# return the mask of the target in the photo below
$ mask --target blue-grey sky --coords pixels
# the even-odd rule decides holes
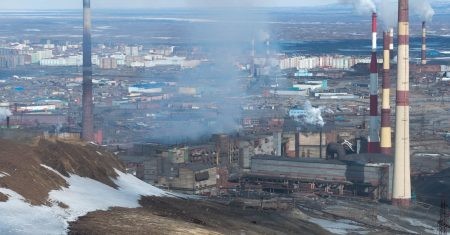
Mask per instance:
[[[316,6],[346,2],[347,3],[357,0],[91,0],[92,7],[99,9],[100,8],[118,9],[129,8],[135,8],[139,9],[146,8],[167,8],[204,7],[241,6],[258,7],[293,7]],[[80,9],[82,4],[82,0],[0,0],[0,10],[21,9],[33,10],[36,9]],[[450,0],[429,0],[432,4],[438,2],[447,2]],[[371,0],[378,4],[387,0]]]
[[[197,7],[220,6],[247,5],[252,6],[272,7],[270,6],[278,7],[295,6],[299,7],[304,6],[313,6],[336,3],[339,0],[91,0],[92,6],[98,8],[151,8],[174,7]],[[0,0],[0,9],[74,9],[79,8],[82,4],[82,0]]]

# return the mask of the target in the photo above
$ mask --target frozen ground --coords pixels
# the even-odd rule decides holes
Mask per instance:
[[[320,226],[333,234],[344,235],[351,233],[364,234],[368,233],[367,229],[363,227],[356,225],[356,223],[352,221],[348,220],[339,220],[333,221],[316,218],[310,218],[309,221],[314,223]]]

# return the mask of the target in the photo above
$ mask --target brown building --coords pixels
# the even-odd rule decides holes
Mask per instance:
[[[176,170],[174,170],[175,174],[174,176],[163,176],[159,178],[158,182],[160,186],[166,187],[170,190],[172,190],[190,194],[201,195],[217,195],[217,189],[218,175],[217,168],[213,166],[202,164],[197,164],[180,164]]]

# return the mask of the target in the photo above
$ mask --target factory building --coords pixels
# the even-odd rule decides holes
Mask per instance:
[[[252,189],[287,193],[300,192],[313,192],[339,195],[358,196],[364,196],[376,199],[391,200],[392,188],[393,166],[391,163],[362,163],[350,161],[343,162],[336,160],[310,159],[295,159],[264,156],[252,157],[250,171],[242,175],[240,180],[242,189]]]
[[[366,64],[370,63],[370,58],[363,58],[365,57],[360,58],[347,56],[313,56],[309,57],[303,56],[295,56],[297,57],[292,57],[281,59],[280,62],[279,67],[284,70],[285,69],[290,69],[294,68],[302,70],[305,70],[319,68],[328,68],[333,69],[346,70],[350,69],[355,65],[361,63]]]
[[[178,169],[174,170],[175,174],[174,176],[166,177],[160,177],[158,183],[158,184],[171,190],[177,191],[190,194],[203,195],[217,195],[217,182],[218,176],[217,167],[203,164],[188,164],[179,166]]]

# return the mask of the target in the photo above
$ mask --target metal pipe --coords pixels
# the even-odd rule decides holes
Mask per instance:
[[[368,153],[380,153],[380,136],[379,138],[380,130],[380,118],[378,114],[378,73],[377,50],[377,14],[373,12],[372,17],[372,53],[370,67],[370,120],[369,125],[368,148]]]
[[[92,73],[92,62],[91,27],[91,17],[90,0],[83,0],[83,65],[83,83],[82,90],[83,88],[82,101],[82,108],[83,112],[82,117],[82,139],[85,141],[94,141],[94,128],[93,101],[93,96]]]
[[[411,200],[410,152],[410,141],[409,92],[409,56],[409,0],[399,0],[398,9],[399,12],[398,17],[398,57],[396,107],[396,118],[395,157],[393,191],[393,198],[392,203],[397,206],[406,207],[410,206]]]
[[[391,154],[392,143],[391,136],[391,123],[390,116],[391,112],[390,99],[390,89],[391,85],[390,68],[390,37],[388,32],[383,32],[383,47],[384,51],[383,56],[383,65],[382,96],[381,123],[381,153],[389,155]]]

